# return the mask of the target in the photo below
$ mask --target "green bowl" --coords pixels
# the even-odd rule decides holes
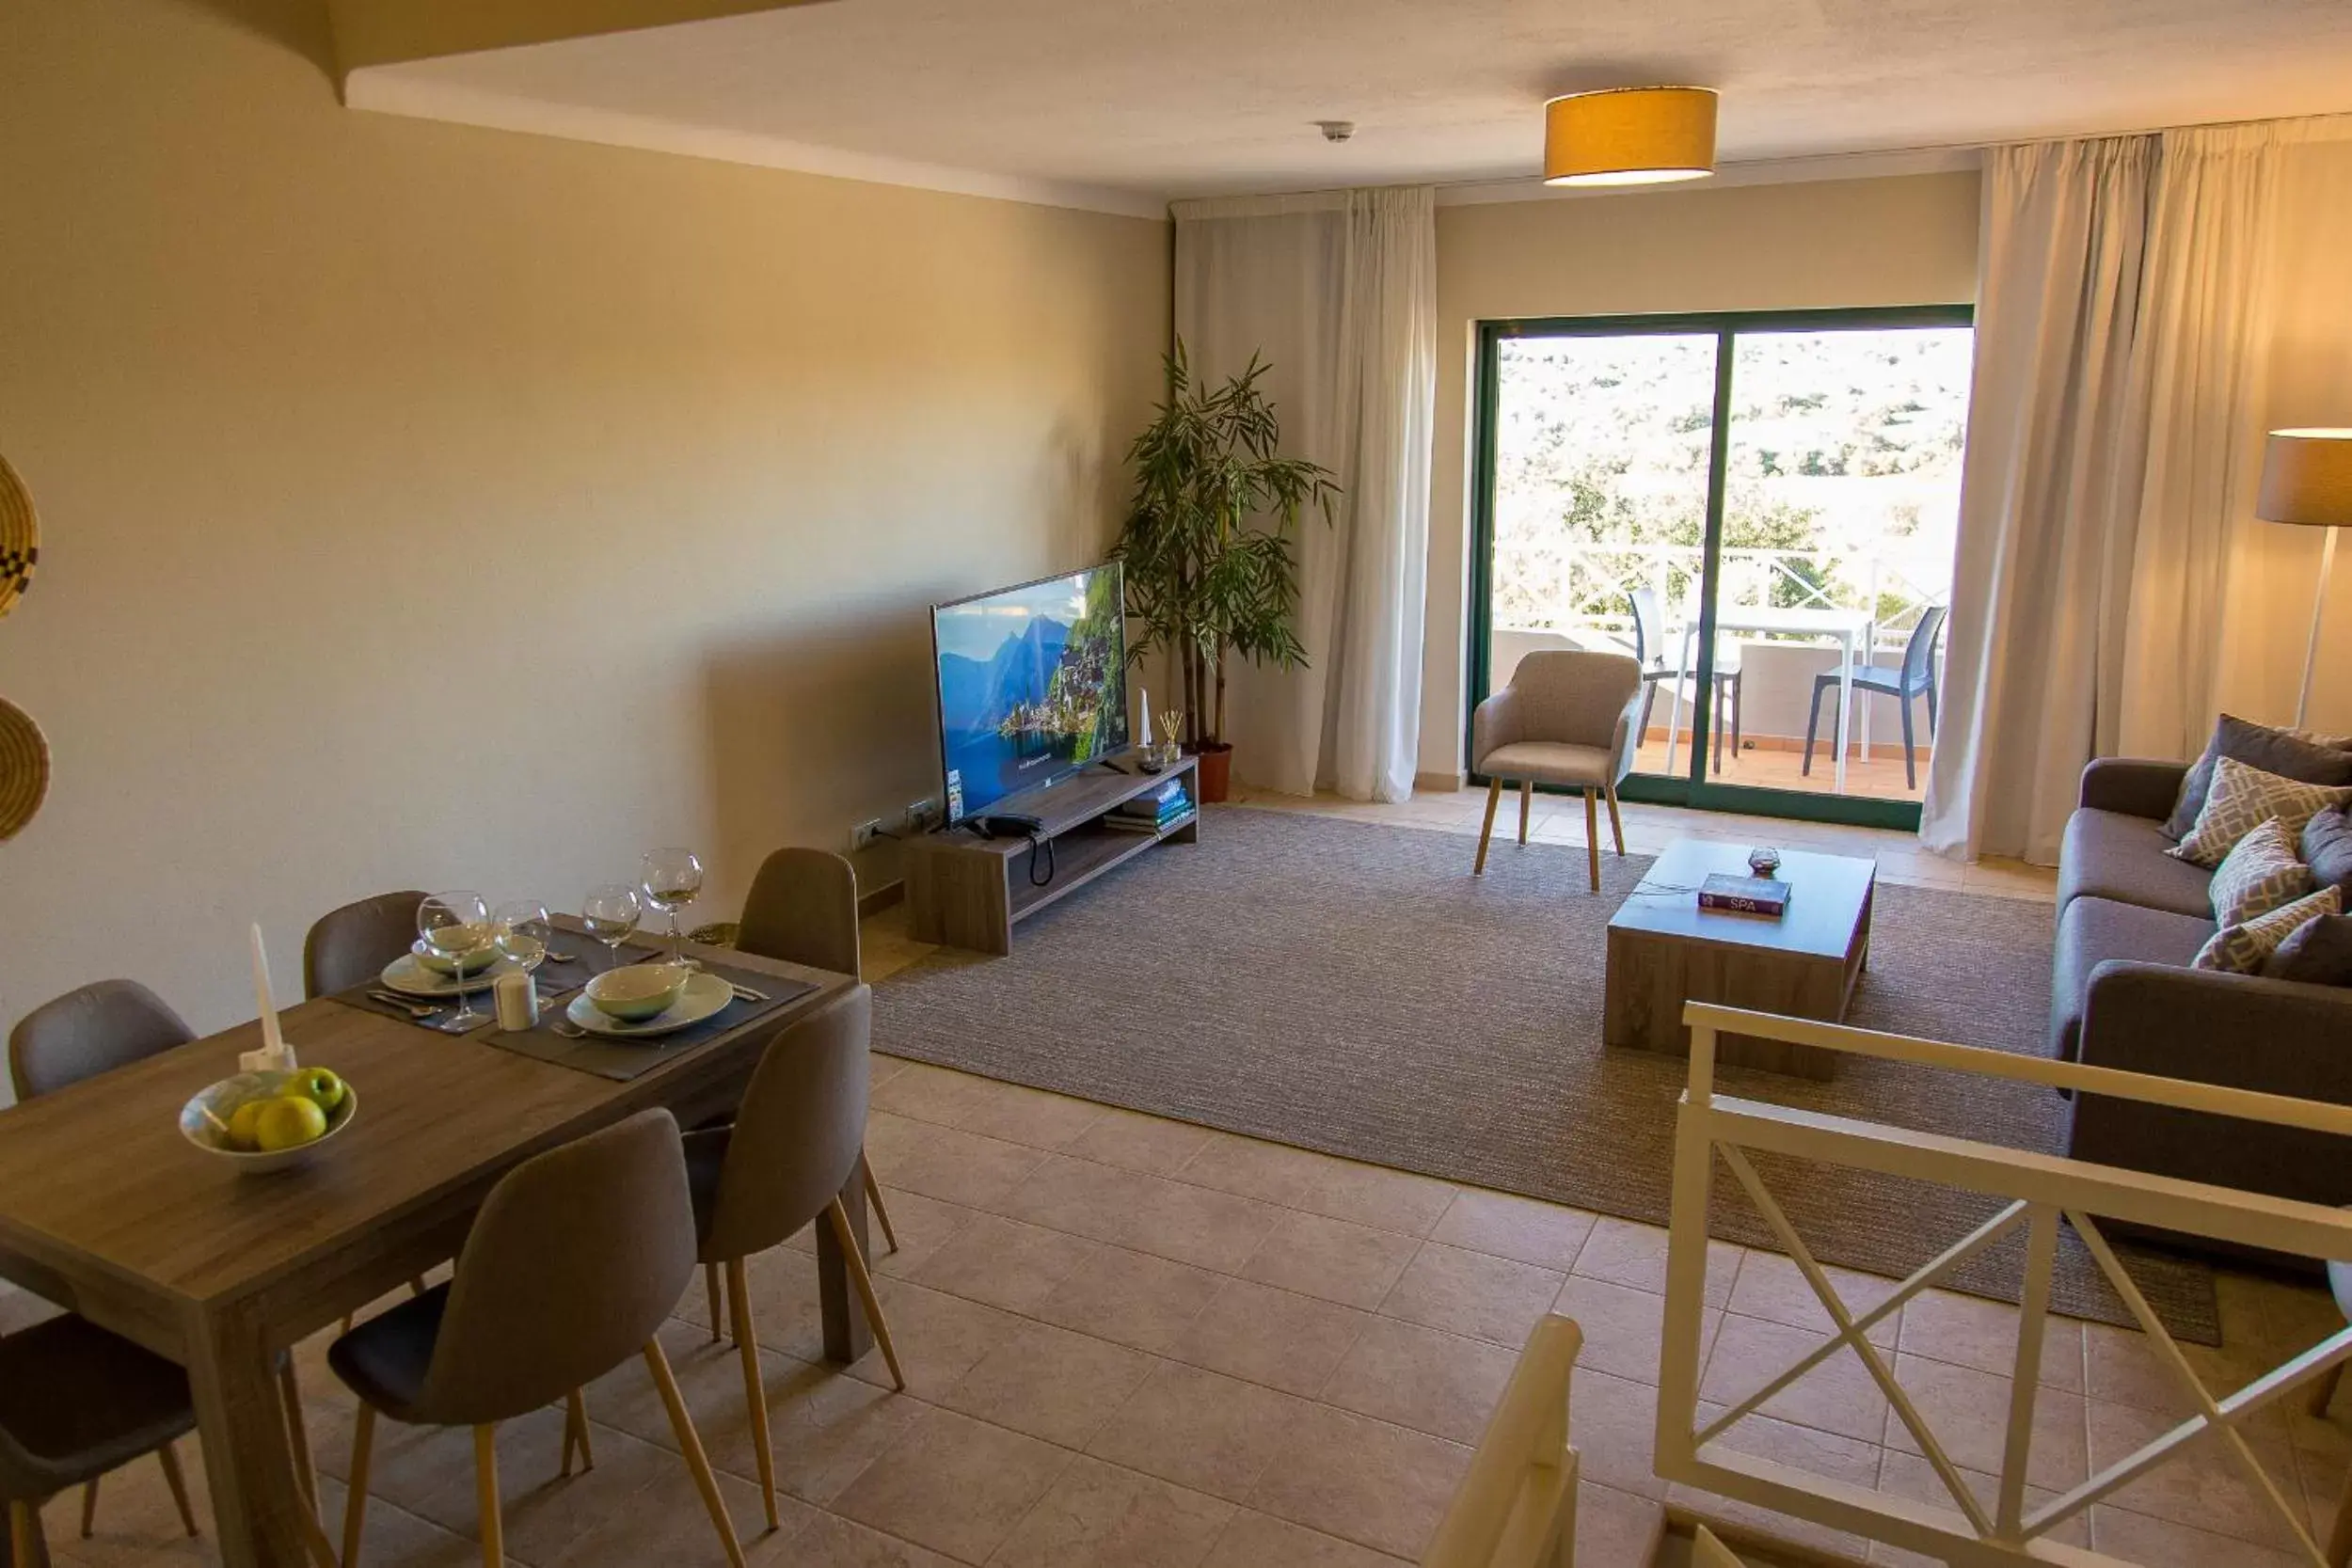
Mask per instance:
[[[660,963],[626,966],[596,975],[588,981],[583,990],[593,1006],[608,1016],[627,1022],[641,1022],[658,1016],[678,1002],[691,973],[682,966]]]

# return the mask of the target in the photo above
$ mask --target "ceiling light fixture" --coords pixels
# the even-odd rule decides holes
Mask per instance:
[[[1664,86],[1602,89],[1553,98],[1546,103],[1544,182],[1549,185],[1627,185],[1693,180],[1712,175],[1715,156],[1717,95],[1712,88]]]

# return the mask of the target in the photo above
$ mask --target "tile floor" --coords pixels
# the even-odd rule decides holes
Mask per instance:
[[[1587,1337],[1571,1400],[1583,1472],[1578,1561],[1587,1568],[1635,1568],[1667,1499],[1883,1563],[1914,1560],[1835,1533],[1668,1488],[1650,1472],[1665,1234],[1648,1227],[1312,1154],[878,1055],[869,1143],[902,1243],[874,1259],[912,1387],[894,1395],[876,1354],[841,1372],[819,1361],[812,1246],[804,1235],[752,1267],[783,1501],[781,1528],[764,1535],[736,1355],[710,1341],[698,1283],[664,1337],[752,1561],[824,1568],[989,1564],[1015,1568],[1369,1568],[1416,1557],[1440,1515],[1531,1321],[1549,1308],[1579,1319]],[[557,1481],[558,1410],[508,1424],[500,1440],[510,1560],[535,1567],[722,1561],[643,1369],[629,1366],[589,1389],[597,1468]],[[2037,1417],[2036,1497],[2074,1483],[2186,1413],[2139,1337],[2101,1325],[2055,1323]],[[2287,1564],[2290,1541],[2225,1457],[2207,1448],[2119,1492],[2070,1537],[2150,1565]],[[1910,1304],[1876,1334],[1959,1464],[1985,1489],[2003,1429],[2014,1309],[1936,1292]],[[1727,1440],[1894,1494],[1933,1498],[1934,1477],[1851,1354],[1808,1375]],[[448,1568],[478,1561],[468,1436],[383,1427],[364,1557],[372,1568]],[[1718,1244],[1710,1270],[1702,1413],[1740,1398],[1827,1323],[1784,1258]],[[77,1499],[57,1498],[44,1513],[58,1563],[96,1565],[213,1561],[209,1539],[181,1539],[155,1466],[142,1462],[107,1481],[93,1540],[77,1539]],[[2221,1282],[2225,1347],[2190,1353],[2201,1374],[2231,1386],[2339,1325],[2324,1293],[2233,1274]],[[2267,1414],[2252,1433],[2255,1450],[2323,1537],[2352,1450],[2352,1432],[2299,1414]],[[1890,878],[2046,897],[2047,876],[2018,866],[1962,869],[1911,855],[1896,836],[1772,823],[1778,841],[1878,847]],[[299,1353],[330,1524],[339,1531],[352,1408],[323,1363],[324,1338]],[[1741,819],[1630,808],[1628,839],[1645,849],[1680,832],[1757,836]],[[1293,806],[1474,832],[1475,806],[1441,797],[1389,808]],[[871,924],[868,965],[886,972],[921,953],[887,913]],[[1581,842],[1581,809],[1546,803],[1536,834]],[[1886,1282],[1841,1274],[1849,1301],[1866,1301]],[[0,1320],[21,1319],[35,1304],[0,1298]]]

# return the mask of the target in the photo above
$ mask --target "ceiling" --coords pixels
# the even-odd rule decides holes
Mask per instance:
[[[1649,82],[1692,82],[1722,88],[1721,157],[1734,163],[2352,110],[2352,5],[2344,0],[838,0],[733,17],[363,69],[346,86],[355,105],[912,183],[1125,211],[1154,211],[1170,197],[1392,182],[1525,180],[1540,163],[1540,102],[1564,89]],[[1327,143],[1312,121],[1353,119],[1353,140]]]

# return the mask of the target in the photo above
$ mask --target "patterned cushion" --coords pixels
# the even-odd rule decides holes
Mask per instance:
[[[2298,836],[2308,820],[2323,809],[2352,803],[2352,788],[2306,784],[2265,772],[2225,755],[2216,758],[2212,786],[2190,832],[2167,854],[2206,867],[2217,866],[2240,839],[2268,818],[2276,816],[2290,833]]]
[[[2297,859],[2296,843],[2278,817],[2266,818],[2233,847],[2212,878],[2209,891],[2216,922],[2222,927],[2238,926],[2312,893],[2316,886],[2312,869]]]
[[[2256,974],[2282,942],[2303,925],[2321,916],[2342,912],[2341,895],[2332,886],[2268,912],[2246,924],[2222,927],[2204,944],[2192,960],[2191,968],[2241,974]]]
[[[2163,827],[2168,839],[2183,839],[2196,822],[2209,792],[2217,759],[2227,756],[2265,771],[2299,782],[2335,786],[2352,785],[2352,757],[2340,743],[2340,737],[2321,737],[2306,732],[2278,729],[2222,714],[2204,752],[2185,776],[2172,812]]]

